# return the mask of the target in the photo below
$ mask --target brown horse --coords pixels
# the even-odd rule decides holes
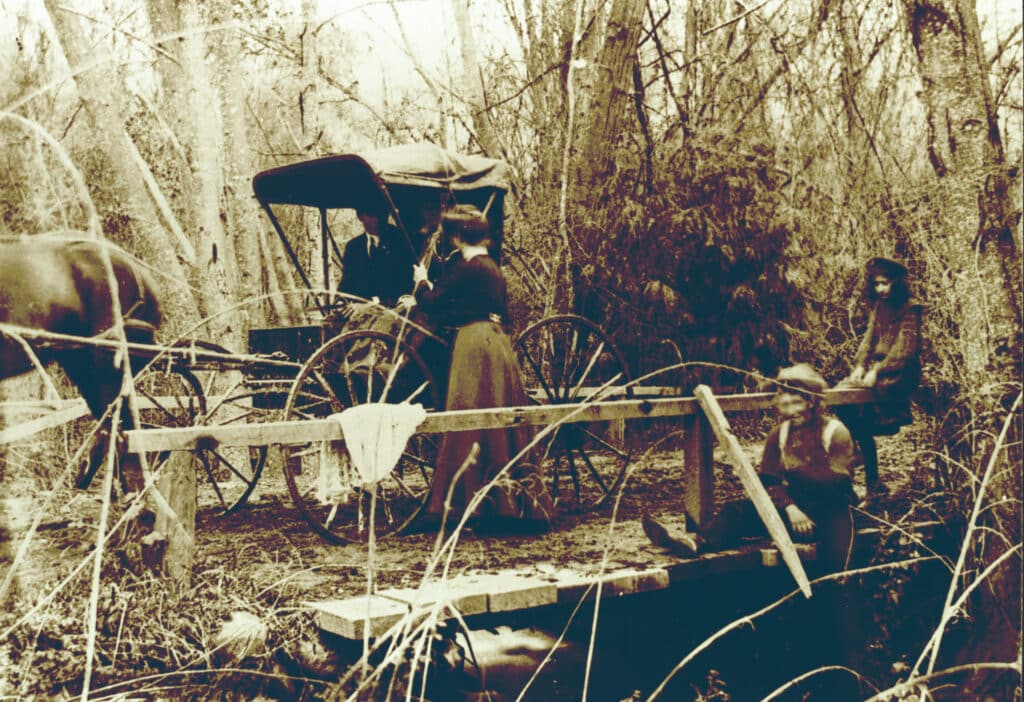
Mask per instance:
[[[108,271],[112,271],[117,286],[116,299],[119,303],[128,341],[151,344],[162,316],[153,283],[137,261],[124,251],[111,244],[97,240],[41,235],[21,238],[0,238],[0,323],[81,337],[113,339],[116,310]],[[94,416],[100,418],[120,393],[124,373],[115,364],[115,350],[92,345],[57,341],[45,343],[29,340],[29,344],[42,364],[56,362],[76,386]],[[0,380],[28,372],[34,367],[22,344],[11,335],[0,330]],[[122,481],[127,489],[141,489],[141,473],[135,460],[130,465],[122,465]],[[121,415],[122,426],[132,428],[130,415],[125,407]],[[106,441],[100,441],[99,450],[93,452],[91,463],[101,454]],[[132,358],[133,373],[143,365],[143,360]]]

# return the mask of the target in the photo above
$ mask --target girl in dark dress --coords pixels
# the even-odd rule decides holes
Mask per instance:
[[[879,400],[875,404],[837,408],[837,413],[850,430],[863,455],[866,487],[869,493],[883,491],[879,483],[877,451],[874,436],[896,434],[901,427],[911,422],[910,397],[921,381],[921,366],[920,362],[922,305],[911,300],[906,280],[907,268],[899,262],[883,257],[875,257],[868,262],[865,272],[865,297],[871,305],[867,329],[858,348],[851,373],[839,385],[874,388]]]
[[[476,207],[460,204],[444,214],[441,225],[455,252],[439,285],[431,284],[422,265],[414,268],[416,302],[440,326],[454,329],[446,404],[448,410],[528,405],[515,353],[502,326],[508,315],[507,285],[496,261],[488,254],[489,228],[486,218]],[[449,432],[441,443],[429,500],[417,526],[421,531],[439,526],[444,518],[450,524],[457,522],[454,516],[463,512],[472,498],[530,442],[532,432],[524,426],[519,428]],[[474,515],[480,528],[513,531],[538,531],[548,529],[553,515],[553,502],[536,467],[525,462],[512,467],[489,492]],[[474,443],[480,448],[473,456]]]

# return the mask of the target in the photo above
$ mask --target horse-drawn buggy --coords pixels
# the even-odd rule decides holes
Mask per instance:
[[[415,144],[362,153],[329,156],[263,171],[253,178],[253,189],[306,289],[302,293],[306,319],[302,325],[250,330],[248,352],[238,355],[207,341],[183,341],[167,349],[135,344],[132,353],[152,362],[137,384],[148,404],[142,422],[152,426],[180,426],[329,417],[355,405],[370,403],[420,404],[428,411],[444,409],[449,343],[444,330],[418,311],[395,304],[402,294],[413,292],[412,264],[424,264],[432,278],[442,274],[448,252],[438,225],[442,211],[459,204],[472,204],[486,215],[492,258],[501,262],[508,183],[506,164],[486,157],[458,155],[429,144]],[[331,541],[362,539],[371,527],[378,535],[396,531],[415,517],[429,489],[438,436],[424,432],[411,437],[392,472],[370,490],[348,479],[345,462],[323,442],[282,446],[284,478],[295,504],[314,530]],[[531,323],[512,337],[529,397],[536,403],[578,403],[624,396],[631,372],[609,337],[591,321],[572,315],[555,315]],[[620,423],[613,422],[568,423],[545,435],[532,457],[546,474],[556,503],[566,510],[597,508],[606,502],[621,482],[629,457]],[[252,493],[267,463],[268,447],[255,445],[242,452],[220,449],[211,425],[208,439],[196,445],[195,458],[225,512],[237,511]],[[227,373],[238,378],[210,393],[198,376]],[[296,246],[313,212],[319,221],[319,240]],[[367,523],[370,496],[377,500],[375,524]],[[318,253],[315,267],[303,263],[310,248]]]

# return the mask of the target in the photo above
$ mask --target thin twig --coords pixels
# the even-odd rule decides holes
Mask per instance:
[[[735,17],[725,21],[717,25],[701,32],[702,36],[706,36],[720,29],[724,28],[740,21],[768,4],[771,0],[764,0],[763,2],[755,7],[750,9]],[[736,2],[741,8],[743,3]]]
[[[82,702],[88,702],[94,660],[96,652],[96,642],[97,630],[96,625],[103,558],[104,545],[106,541],[106,528],[110,510],[117,442],[112,438],[116,436],[119,421],[122,399],[118,398],[114,404],[110,435],[111,439],[108,443],[103,488],[103,497],[96,538],[96,549],[87,614],[87,638],[85,668],[83,675]]]
[[[926,653],[930,648],[930,656],[927,671],[928,675],[933,672],[941,644],[943,632],[948,623],[959,608],[950,608],[960,576],[963,571],[981,510],[983,500],[986,496],[988,484],[1000,454],[1014,416],[1021,404],[1024,393],[1019,393],[1005,419],[1001,431],[993,448],[980,485],[977,491],[974,504],[960,552],[947,593],[938,627],[913,669],[915,675]]]
[[[836,671],[847,672],[859,680],[864,680],[863,676],[857,672],[845,666],[835,665],[822,666],[806,672],[778,687],[766,696],[759,702],[768,702],[780,696],[791,688],[818,674],[830,671]]]
[[[916,672],[928,651],[937,651],[947,623],[955,613],[959,612],[966,603],[970,595],[996,570],[1007,560],[1021,551],[1021,544],[1018,544],[1003,553],[991,563],[964,590],[955,602],[948,605],[943,609],[942,620],[923,650],[921,656],[915,665],[911,675],[912,679],[917,677]],[[956,578],[952,578],[951,590],[955,589]],[[931,666],[927,674],[933,672]],[[965,543],[969,540],[965,539]]]
[[[998,670],[1015,672],[1019,676],[1021,672],[1021,657],[1012,662],[982,662],[955,666],[903,681],[869,698],[864,702],[882,702],[890,700],[900,700],[907,699],[907,695],[912,693],[921,683],[965,672],[975,672],[981,670]]]

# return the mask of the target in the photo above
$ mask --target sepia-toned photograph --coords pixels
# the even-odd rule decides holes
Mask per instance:
[[[0,0],[0,701],[228,702],[1021,702],[1024,481],[1024,177],[1024,9],[1019,0]]]

